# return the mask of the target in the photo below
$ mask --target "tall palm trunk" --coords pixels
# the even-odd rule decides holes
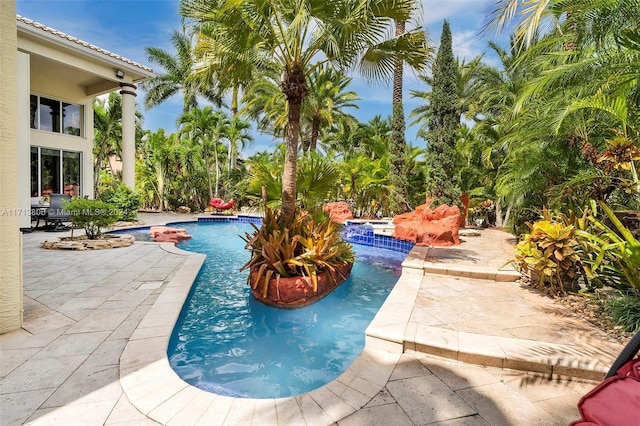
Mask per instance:
[[[302,98],[289,99],[288,120],[286,142],[285,161],[282,184],[282,222],[287,223],[295,216],[296,206],[297,188],[296,184],[298,141],[300,126],[300,114],[302,102]]]
[[[229,140],[228,149],[227,166],[226,187],[228,188],[229,183],[230,179],[230,175],[232,167],[233,156],[232,151],[233,153],[233,145],[231,141],[232,140]]]
[[[296,210],[297,187],[296,185],[297,163],[298,146],[300,131],[300,118],[303,99],[308,94],[308,90],[303,67],[301,63],[294,63],[288,67],[283,76],[282,85],[281,89],[285,95],[288,103],[288,119],[286,139],[285,161],[282,182],[282,195],[281,199],[282,203],[281,218],[282,223],[288,223],[294,218]]]
[[[233,142],[229,139],[228,163],[227,176],[226,187],[229,191],[230,176],[231,170],[235,164],[235,151]],[[238,100],[239,96],[239,86],[236,81],[236,83],[232,88],[231,107],[230,105],[231,116],[232,120],[237,115],[239,102]]]
[[[209,198],[212,199],[214,194],[213,191],[212,178],[211,180],[210,160],[209,156],[205,154],[204,157],[207,174],[208,182]],[[216,197],[217,195],[217,190],[216,192]]]
[[[104,155],[102,145],[96,157],[96,158],[94,166],[94,197],[97,197],[97,193],[100,180],[100,176],[101,166],[104,160]]]
[[[238,106],[239,88],[237,83],[233,88],[232,91],[231,104],[230,109],[232,116],[232,118],[236,116],[238,111]]]
[[[315,152],[317,147],[317,141],[319,137],[319,131],[321,122],[321,118],[319,116],[315,115],[314,115],[312,119],[311,139],[310,142],[309,149],[311,152]]]
[[[229,140],[228,155],[228,159],[227,178],[226,187],[229,188],[230,182],[230,174],[232,169],[234,168],[236,160],[236,154],[235,156],[236,148],[236,143],[230,139]]]
[[[165,207],[165,174],[162,165],[158,162],[156,162],[155,167],[157,183],[157,188],[160,206],[160,211],[164,211]]]
[[[504,226],[504,224],[502,216],[502,208],[501,197],[497,195],[495,203],[495,218],[496,216],[495,223],[496,227],[500,227],[500,228]]]
[[[395,104],[402,103],[403,99],[403,60],[400,58],[396,58],[394,68],[393,93],[392,103]],[[405,32],[405,21],[396,21],[395,23],[396,27],[395,32],[395,36],[398,37],[402,36]]]
[[[214,194],[217,199],[219,196],[219,183],[220,177],[219,162],[217,146],[217,142],[214,142],[214,146],[215,166],[215,190]]]
[[[94,169],[94,197],[97,198],[97,193],[100,180],[100,173],[102,166],[103,161],[104,163],[104,158],[107,154],[107,149],[108,135],[110,134],[112,126],[110,123],[105,130],[104,135],[99,145],[99,150],[95,160]]]

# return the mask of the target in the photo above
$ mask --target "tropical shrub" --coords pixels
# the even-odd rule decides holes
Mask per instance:
[[[84,228],[86,234],[89,239],[97,239],[102,233],[102,229],[110,226],[116,222],[120,215],[118,208],[111,204],[98,200],[93,200],[81,198],[75,198],[63,204],[63,208],[69,212],[73,226],[79,228]]]
[[[141,196],[137,193],[133,191],[122,182],[116,179],[112,184],[101,191],[98,198],[102,201],[111,204],[116,207],[119,213],[118,220],[134,221],[141,204]]]
[[[492,223],[495,216],[495,206],[493,201],[489,199],[482,200],[484,201],[474,203],[474,207],[470,207],[470,213],[472,217],[472,222],[478,225],[487,226]]]
[[[538,287],[542,290],[545,284],[549,284],[552,295],[565,295],[565,284],[574,284],[580,267],[580,259],[575,250],[578,243],[575,234],[575,227],[562,222],[552,220],[549,211],[545,209],[544,214],[545,219],[528,225],[530,229],[530,233],[523,235],[521,240],[515,248],[515,265],[518,270],[527,274],[533,279],[538,281]]]
[[[610,316],[615,324],[621,326],[627,331],[634,333],[640,331],[640,295],[636,292],[625,293],[620,291],[618,295],[609,297],[602,302],[601,308],[604,313]]]
[[[587,255],[583,256],[583,263],[588,277],[596,283],[610,285],[622,289],[633,288],[640,292],[640,242],[633,235],[630,230],[623,225],[612,210],[604,203],[600,201],[598,205],[602,210],[615,229],[613,229],[602,220],[598,218],[596,205],[593,201],[591,209],[587,211],[587,218],[593,229],[581,231],[577,234],[583,242],[583,250]]]
[[[311,278],[313,290],[317,292],[317,275],[324,271],[334,271],[337,266],[355,261],[352,246],[342,239],[339,226],[330,220],[329,216],[323,212],[312,215],[298,210],[296,215],[286,223],[280,211],[267,208],[261,228],[252,224],[255,230],[252,234],[246,233],[243,239],[246,243],[245,248],[251,252],[251,258],[242,268],[258,272],[254,284],[254,290],[261,282],[263,295],[265,298],[269,288],[269,283],[272,278],[299,276],[307,276]],[[331,274],[328,274],[331,281]]]

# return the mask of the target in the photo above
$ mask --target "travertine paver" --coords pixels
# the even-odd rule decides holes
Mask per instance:
[[[418,425],[427,424],[450,425],[527,425],[533,424],[565,425],[579,416],[574,402],[593,384],[574,381],[559,381],[551,382],[542,377],[509,370],[464,364],[410,351],[402,356],[386,386],[367,406],[350,416],[338,422],[339,425],[358,425],[381,424]],[[543,392],[553,389],[545,398]]]
[[[519,283],[426,274],[418,291],[405,336],[405,347],[466,362],[559,375],[564,375],[600,380],[623,347],[616,341],[544,296],[534,293],[527,287]]]
[[[338,421],[338,426],[359,426],[381,424],[383,421],[386,426],[413,426],[414,424],[409,417],[398,404],[390,403],[390,404],[367,406],[353,415]]]
[[[526,290],[515,299],[493,280],[479,282],[478,277],[513,278],[496,272],[509,246],[507,239],[483,248],[482,240],[469,240],[469,244],[449,252],[432,250],[416,255],[412,262],[450,275],[423,276],[423,269],[408,271],[372,325],[375,336],[367,339],[367,348],[350,369],[329,385],[304,395],[274,400],[241,400],[205,393],[185,384],[171,371],[166,358],[166,341],[199,266],[197,259],[171,247],[137,243],[133,247],[97,252],[39,252],[38,243],[51,235],[37,232],[24,237],[25,308],[27,313],[24,329],[0,336],[0,411],[2,424],[127,425],[157,425],[148,415],[170,425],[211,424],[308,425],[410,425],[565,424],[577,417],[576,403],[595,383],[561,379],[550,380],[547,375],[465,364],[412,351],[439,341],[443,355],[488,357],[500,349],[506,359],[512,352],[529,347],[527,355],[545,356],[550,346],[513,346],[520,340],[524,342],[557,338],[566,343],[556,346],[570,358],[585,352],[594,357],[602,356],[606,348],[594,345],[593,330],[549,307],[542,308],[540,317],[527,315],[528,306],[546,306]],[[580,339],[553,326],[557,321],[582,335]],[[459,277],[472,268],[480,272],[472,279]],[[530,326],[540,320],[543,326],[537,331]]]
[[[0,371],[1,423],[9,425],[27,424],[104,424],[124,395],[119,382],[119,358],[126,344],[165,285],[184,261],[186,256],[168,252],[157,245],[136,244],[130,247],[99,251],[67,252],[46,250],[39,247],[41,239],[51,238],[52,234],[36,233],[24,236],[25,255],[24,260],[25,314],[24,329],[0,335]],[[143,272],[151,268],[154,274],[152,281]]]

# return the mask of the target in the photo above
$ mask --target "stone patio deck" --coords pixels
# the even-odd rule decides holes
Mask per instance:
[[[404,274],[368,329],[366,349],[340,378],[319,389],[297,397],[259,400],[227,398],[207,393],[182,382],[170,368],[165,354],[168,336],[204,256],[155,243],[137,243],[130,247],[110,250],[77,252],[41,250],[40,241],[59,235],[39,232],[24,235],[24,273],[25,321],[23,329],[0,336],[0,423],[8,425],[32,424],[91,425],[199,424],[256,425],[386,425],[459,424],[472,425],[565,424],[578,417],[576,403],[600,378],[621,346],[547,299],[507,279],[510,273],[497,271],[510,254],[508,236],[486,229],[481,237],[472,237],[454,250],[415,250],[405,262]],[[192,215],[140,214],[147,225],[192,219]]]

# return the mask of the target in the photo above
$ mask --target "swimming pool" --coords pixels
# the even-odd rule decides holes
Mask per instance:
[[[172,334],[167,352],[171,366],[183,380],[203,390],[234,397],[259,398],[274,398],[298,395],[322,386],[336,378],[347,369],[364,348],[365,330],[397,281],[401,271],[400,265],[406,254],[383,249],[354,245],[356,261],[350,278],[328,296],[313,305],[300,309],[288,310],[269,307],[255,301],[246,282],[247,272],[237,272],[250,256],[239,236],[253,229],[247,224],[227,222],[221,223],[180,224],[193,238],[179,244],[181,249],[205,253],[207,257],[186,301]]]

